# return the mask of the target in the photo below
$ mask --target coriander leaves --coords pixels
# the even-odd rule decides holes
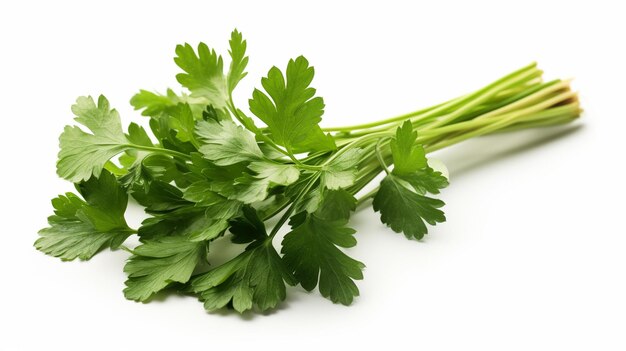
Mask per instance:
[[[91,134],[76,126],[66,126],[60,137],[60,150],[58,155],[57,170],[58,175],[63,178],[75,183],[89,179],[91,176],[98,177],[109,160],[115,156],[125,151],[136,150],[167,154],[184,158],[189,156],[177,151],[164,148],[160,148],[149,145],[150,139],[145,135],[133,138],[136,133],[144,133],[146,132],[132,124],[127,137],[123,132],[119,115],[116,110],[110,108],[109,101],[101,94],[96,105],[92,97],[79,97],[71,109],[76,116],[75,120],[89,129]]]
[[[315,71],[304,56],[289,60],[285,71],[273,66],[247,103],[252,117],[235,104],[233,91],[247,74],[247,43],[236,29],[228,42],[228,65],[216,50],[201,42],[196,49],[188,44],[176,46],[175,62],[182,71],[175,77],[186,91],[175,93],[175,89],[166,89],[164,94],[141,90],[129,102],[147,118],[149,129],[131,122],[125,132],[119,115],[106,98],[79,97],[71,109],[79,126],[67,126],[61,135],[57,166],[58,175],[74,184],[79,194],[67,193],[52,200],[55,214],[48,218],[49,226],[41,230],[34,246],[44,253],[65,260],[87,260],[105,248],[122,248],[130,254],[123,271],[128,275],[124,295],[130,300],[145,302],[164,289],[174,288],[199,298],[208,311],[229,307],[241,313],[276,308],[287,296],[290,287],[299,285],[309,292],[317,288],[322,296],[337,304],[350,305],[360,293],[356,282],[363,278],[364,264],[355,258],[356,232],[350,225],[350,216],[373,197],[372,206],[384,224],[412,239],[422,239],[431,226],[445,221],[441,200],[431,197],[449,184],[447,178],[430,167],[426,154],[478,135],[499,131],[565,123],[579,116],[578,102],[566,82],[539,83],[540,71],[532,64],[476,92],[426,110],[353,126],[321,129],[320,125],[326,104],[311,86]],[[129,227],[124,217],[129,195],[148,215],[136,230]],[[235,249],[229,261],[221,262],[218,241]],[[376,190],[363,191],[382,172],[385,176]],[[135,247],[125,242],[134,234],[140,243]],[[285,226],[290,226],[282,240],[276,238]]]
[[[206,253],[206,244],[202,242],[195,242],[187,240],[184,236],[167,236],[159,239],[149,240],[136,248],[124,268],[129,278],[126,282],[127,287],[123,292],[128,299],[139,301],[146,301],[155,293],[163,289],[172,283],[186,283],[190,278],[196,266]]]
[[[314,69],[309,64],[306,58],[302,56],[289,61],[285,75],[276,67],[272,67],[265,78],[260,81],[266,93],[255,89],[249,103],[250,111],[268,126],[268,130],[273,141],[280,145],[285,146],[289,153],[298,153],[312,151],[328,151],[336,148],[333,138],[329,134],[324,134],[318,125],[324,112],[324,103],[322,97],[315,97],[316,90],[309,86],[314,76]]]
[[[129,148],[128,141],[123,132],[119,115],[116,110],[111,110],[108,101],[104,96],[99,96],[97,105],[91,97],[81,97],[77,99],[76,104],[72,106],[72,110],[76,116],[75,120],[89,129],[93,134],[86,133],[77,126],[67,126],[60,137],[60,146],[59,159],[57,165],[57,172],[59,176],[72,182],[78,182],[89,179],[92,175],[98,177],[107,161],[116,155]]]
[[[417,139],[417,133],[413,131],[411,123],[407,121],[401,126],[397,128],[396,136],[389,142],[394,164],[394,170],[382,180],[380,187],[373,201],[373,209],[381,213],[381,221],[386,224],[396,232],[402,232],[409,238],[422,239],[428,232],[426,223],[433,225],[446,221],[444,214],[439,208],[445,205],[443,201],[425,196],[427,192],[438,194],[440,188],[447,186],[447,180],[438,172],[433,171],[428,165],[423,147],[415,144]]]
[[[263,159],[263,154],[256,141],[253,135],[241,127],[230,121],[217,122],[212,120],[198,122],[196,129],[196,134],[203,144],[199,150],[203,156],[218,166],[225,166],[247,161],[255,161]]]
[[[381,221],[389,226],[396,232],[402,232],[409,238],[421,239],[428,231],[425,222],[431,225],[446,221],[443,212],[438,209],[444,205],[442,201],[418,194],[413,190],[406,186],[404,181],[392,174],[384,178],[381,184],[373,203],[374,210],[381,213]]]
[[[93,177],[86,181],[77,184],[77,188],[83,199],[72,193],[63,194],[51,201],[56,213],[48,218],[49,227],[42,229],[39,233],[41,237],[35,242],[35,247],[45,253],[66,260],[73,260],[77,258],[84,260],[88,260],[105,247],[118,248],[134,231],[128,227],[124,218],[128,197],[113,175],[107,171],[103,171],[98,178]]]
[[[204,307],[210,311],[222,308],[230,304],[239,313],[252,309],[255,304],[261,312],[275,307],[286,298],[286,284],[295,285],[296,281],[284,264],[281,258],[271,244],[251,244],[243,253],[226,263],[196,278],[192,283],[193,291],[199,294],[200,298],[204,303]]]
[[[180,84],[191,91],[191,96],[206,99],[206,105],[211,105],[218,109],[226,108],[230,99],[230,95],[240,80],[246,75],[245,70],[249,59],[245,56],[246,44],[240,32],[234,30],[231,35],[230,46],[231,65],[228,74],[224,74],[224,65],[222,57],[203,43],[198,44],[197,55],[191,44],[177,45],[175,62],[186,73],[180,73],[176,77]]]
[[[291,224],[294,229],[286,235],[282,243],[282,251],[286,265],[291,269],[303,288],[309,291],[313,290],[319,284],[319,290],[322,295],[332,301],[347,305],[351,304],[354,297],[359,295],[359,291],[353,280],[363,279],[362,271],[364,264],[351,258],[341,251],[338,247],[348,248],[357,245],[353,235],[356,231],[345,226],[346,220],[336,220],[330,221],[319,217],[315,214],[302,213],[292,218]]]

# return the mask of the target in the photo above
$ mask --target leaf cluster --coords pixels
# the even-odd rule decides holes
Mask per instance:
[[[182,72],[175,77],[186,91],[179,94],[168,88],[164,94],[142,90],[132,97],[131,104],[148,119],[148,130],[132,122],[124,131],[119,115],[106,98],[79,97],[71,109],[79,125],[67,126],[60,137],[57,171],[59,176],[75,184],[78,194],[68,193],[52,200],[54,210],[35,245],[38,250],[64,260],[87,260],[105,248],[124,248],[131,254],[124,269],[128,277],[124,294],[130,300],[147,301],[166,288],[198,296],[208,311],[230,306],[240,312],[275,308],[287,295],[287,286],[299,285],[308,291],[318,289],[321,295],[334,302],[349,305],[360,292],[355,282],[363,278],[364,264],[348,255],[357,242],[349,221],[357,206],[357,193],[367,185],[372,176],[386,168],[388,172],[373,200],[373,208],[380,213],[382,222],[410,238],[421,239],[427,232],[427,226],[444,221],[442,202],[429,196],[447,185],[447,179],[429,167],[424,151],[410,122],[400,125],[395,133],[375,134],[340,144],[320,127],[325,105],[312,86],[315,70],[303,56],[288,61],[284,70],[272,66],[248,101],[249,116],[234,104],[232,92],[246,75],[247,43],[236,29],[229,40],[228,63],[213,49],[202,43],[195,48],[188,44],[177,46],[175,61]],[[240,253],[223,264],[215,265],[211,255],[216,240],[228,240],[239,248]],[[148,216],[137,229],[130,229],[123,217],[130,198],[143,207]],[[274,239],[284,224],[290,226],[278,249]],[[123,243],[132,235],[137,235],[141,245],[129,249]],[[268,223],[276,223],[269,231]]]

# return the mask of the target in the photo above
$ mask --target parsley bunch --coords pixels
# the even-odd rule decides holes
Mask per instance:
[[[290,60],[284,70],[272,67],[248,100],[249,115],[233,102],[232,92],[246,75],[246,42],[236,29],[231,36],[227,70],[222,56],[202,43],[195,49],[188,44],[177,46],[175,62],[183,71],[175,77],[188,92],[180,94],[168,89],[164,95],[142,90],[131,99],[131,104],[149,118],[150,133],[134,122],[124,130],[120,117],[105,98],[79,97],[71,109],[79,126],[66,126],[60,137],[57,174],[75,184],[78,195],[70,192],[51,200],[54,210],[35,245],[38,250],[64,260],[87,260],[105,248],[123,248],[131,254],[124,269],[128,276],[124,293],[129,300],[147,301],[158,292],[169,287],[198,296],[208,311],[230,306],[240,312],[255,308],[262,311],[276,307],[286,296],[286,285],[300,285],[308,291],[318,288],[322,296],[348,306],[359,293],[355,280],[362,280],[364,264],[352,258],[341,249],[356,246],[355,230],[349,227],[349,218],[356,208],[370,202],[384,224],[411,239],[422,239],[429,227],[445,221],[442,201],[434,197],[449,183],[444,175],[430,166],[426,153],[484,134],[572,122],[580,114],[578,99],[566,80],[543,82],[535,63],[514,72],[477,91],[423,110],[376,122],[337,128],[320,128],[325,105],[311,85],[315,70],[303,56]],[[235,245],[244,245],[240,254],[222,265],[211,266],[211,247],[214,240],[229,240]],[[124,217],[130,195],[150,215],[137,230],[129,227]],[[136,234],[141,244],[132,250],[124,245],[125,240]],[[280,244],[272,241],[285,224],[291,228]],[[361,191],[384,171],[385,177],[372,191]]]

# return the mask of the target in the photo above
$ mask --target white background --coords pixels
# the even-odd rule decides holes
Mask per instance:
[[[0,94],[2,121],[2,216],[0,314],[0,350],[50,350],[207,349],[325,349],[376,347],[431,350],[626,350],[626,253],[624,155],[626,151],[624,9],[603,1],[432,2],[412,6],[387,0],[378,4],[312,1],[307,3],[258,1],[247,3],[232,1],[119,2],[5,1],[0,6]],[[335,304],[297,287],[289,290],[289,298],[274,314],[240,316],[229,312],[208,314],[192,297],[171,296],[145,305],[128,301],[122,296],[126,252],[103,252],[89,262],[64,263],[35,251],[32,245],[51,210],[49,200],[73,187],[55,176],[57,139],[64,125],[72,123],[71,104],[78,95],[105,93],[127,122],[143,120],[127,103],[138,88],[162,90],[178,86],[173,76],[179,71],[172,60],[176,43],[203,41],[224,52],[230,31],[237,26],[249,41],[250,72],[235,96],[244,107],[252,89],[272,65],[284,67],[288,59],[304,53],[316,68],[314,84],[327,103],[324,125],[352,124],[405,113],[473,90],[536,59],[549,78],[574,77],[586,113],[574,126],[481,138],[438,153],[451,172],[451,186],[443,193],[448,221],[434,228],[423,242],[409,241],[381,225],[370,207],[353,217],[359,245],[348,253],[367,264],[364,280],[358,283],[362,294],[350,308]],[[128,221],[135,225],[141,221],[141,210],[129,211]]]

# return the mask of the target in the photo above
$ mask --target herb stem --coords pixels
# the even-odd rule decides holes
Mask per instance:
[[[128,144],[124,146],[126,146],[133,149],[152,152],[157,153],[167,154],[173,156],[174,156],[185,159],[186,160],[191,160],[191,156],[174,150],[156,147],[151,147],[142,145],[132,144]]]
[[[380,138],[377,143],[375,149],[375,153],[379,163],[382,168],[385,172],[386,174],[390,174],[390,172],[384,160],[382,155],[380,146],[381,146],[383,139],[384,138]]]
[[[304,189],[298,194],[289,207],[281,217],[274,227],[269,235],[269,240],[270,244],[272,240],[280,229],[287,221],[290,217],[295,208],[303,198],[305,194],[307,194],[318,179],[320,175],[319,173],[313,175],[309,181]]]
[[[368,123],[349,126],[323,128],[323,131],[332,132],[348,132],[347,135],[353,136],[355,131],[389,124],[403,121],[412,117],[428,118],[442,112],[455,110],[459,106],[465,106],[467,102],[488,91],[494,90],[493,96],[497,96],[504,93],[510,93],[507,89],[515,90],[515,83],[522,85],[533,81],[540,77],[541,71],[536,69],[536,64],[534,62],[495,81],[483,88],[473,93],[458,97],[447,102],[423,109],[393,117],[379,121]],[[523,77],[519,78],[520,74]]]

